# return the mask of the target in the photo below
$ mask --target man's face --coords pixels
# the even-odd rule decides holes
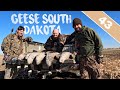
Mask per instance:
[[[53,34],[52,34],[54,38],[57,38],[59,35],[59,31],[57,30],[53,30]]]
[[[21,37],[24,35],[24,30],[17,30],[17,34],[20,38]]]
[[[80,25],[82,24],[78,24],[74,26],[75,31],[80,31],[82,26]]]

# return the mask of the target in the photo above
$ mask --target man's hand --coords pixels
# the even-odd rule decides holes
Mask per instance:
[[[32,40],[32,37],[25,37],[27,38],[23,39],[23,41],[30,42],[32,42],[33,38]]]
[[[76,55],[77,55],[77,52],[74,51],[73,54]]]
[[[9,61],[13,58],[9,55],[4,55],[4,56],[3,60],[5,61]]]

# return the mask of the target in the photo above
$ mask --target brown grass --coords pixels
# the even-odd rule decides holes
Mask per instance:
[[[104,60],[102,64],[100,64],[100,68],[99,69],[102,75],[102,78],[105,79],[120,79],[120,49],[106,49],[108,50],[104,50],[103,53],[104,57],[103,60]]]

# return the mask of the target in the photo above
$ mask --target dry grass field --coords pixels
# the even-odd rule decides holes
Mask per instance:
[[[100,78],[105,79],[120,79],[120,49],[104,49],[103,52],[104,57],[103,60],[102,64],[99,65],[99,69],[102,75],[102,77]],[[0,71],[3,71],[5,67],[6,66],[3,66],[1,65],[3,56],[1,54],[0,57]]]
[[[102,64],[100,66],[100,71],[102,75],[103,80],[104,78],[107,79],[120,79],[120,49],[105,49],[103,52],[104,57],[103,60],[104,60]]]

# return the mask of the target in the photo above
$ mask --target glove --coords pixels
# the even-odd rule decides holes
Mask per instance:
[[[12,57],[10,55],[6,55],[5,53],[3,60],[6,61],[11,61]]]
[[[96,58],[97,63],[99,64],[103,62],[103,55],[96,55],[95,60]]]

